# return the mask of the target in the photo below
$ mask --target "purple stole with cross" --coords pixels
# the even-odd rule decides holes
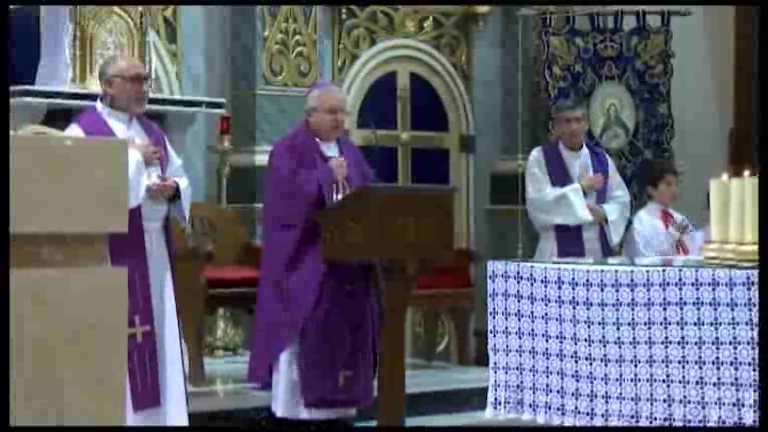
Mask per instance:
[[[581,258],[586,256],[583,235],[581,226],[557,225],[554,227],[558,253],[559,258]],[[559,148],[559,143],[541,146],[550,181],[553,187],[565,187],[575,183],[568,170]],[[605,204],[609,178],[608,157],[604,150],[590,143],[585,143],[589,152],[594,174],[602,174],[605,180],[603,187],[596,191],[596,203],[600,205]],[[602,253],[604,258],[612,255],[612,248],[608,240],[604,225],[600,225],[600,241]]]
[[[145,247],[141,204],[129,210],[128,234],[109,234],[109,251],[111,266],[128,267],[128,329],[128,370],[133,410],[136,412],[161,406],[158,366],[158,354],[153,315],[150,279]],[[95,107],[89,107],[78,115],[76,122],[87,136],[116,137],[115,133]],[[162,174],[165,175],[168,161],[166,143],[163,134],[157,125],[140,115],[137,120],[149,138],[152,145],[160,149],[160,163]],[[171,255],[169,223],[165,223],[165,240]]]

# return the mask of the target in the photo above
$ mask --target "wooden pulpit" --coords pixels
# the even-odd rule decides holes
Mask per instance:
[[[127,269],[109,267],[108,233],[128,232],[128,158],[126,141],[114,139],[85,139],[39,135],[29,136],[10,134],[10,141],[10,406],[10,425],[121,425],[125,423],[127,348]]]
[[[378,184],[357,189],[337,203],[324,210],[319,216],[322,233],[323,256],[326,260],[350,262],[372,262],[376,264],[383,303],[383,328],[381,334],[381,355],[378,374],[377,426],[403,426],[405,417],[405,320],[410,290],[414,287],[421,262],[451,258],[454,247],[454,188],[443,186],[403,186]]]

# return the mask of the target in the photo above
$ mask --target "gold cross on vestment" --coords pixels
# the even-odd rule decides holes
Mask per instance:
[[[151,327],[147,326],[142,326],[139,315],[134,315],[134,323],[135,327],[129,327],[128,332],[129,335],[136,335],[136,339],[138,343],[141,343],[143,338],[143,333],[151,331]]]
[[[352,371],[344,370],[339,373],[339,387],[343,387],[346,379],[347,378],[351,377],[354,373]]]

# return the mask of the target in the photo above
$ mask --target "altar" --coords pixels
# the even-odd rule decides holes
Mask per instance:
[[[486,416],[534,419],[541,423],[586,426],[614,425],[649,426],[755,426],[759,424],[758,339],[759,268],[749,267],[710,265],[703,262],[650,265],[606,262],[601,263],[492,261],[488,263],[488,303],[489,383]]]

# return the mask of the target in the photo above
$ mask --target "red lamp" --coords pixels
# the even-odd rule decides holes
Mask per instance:
[[[219,124],[219,142],[221,146],[228,147],[230,146],[231,134],[231,116],[226,113],[220,117]]]

